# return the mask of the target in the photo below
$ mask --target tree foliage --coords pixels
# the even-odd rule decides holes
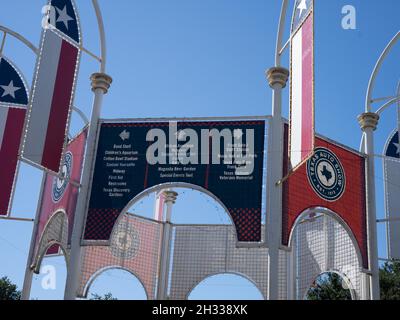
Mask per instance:
[[[89,300],[118,300],[118,299],[113,297],[112,293],[108,293],[103,296],[100,295],[95,293],[96,294],[92,294],[92,298]]]
[[[380,270],[380,282],[381,296],[381,300],[400,300],[400,261],[386,262]]]
[[[345,288],[342,278],[338,274],[334,273],[327,273],[322,275],[317,279],[309,290],[307,294],[307,300],[352,300],[351,294],[349,289]]]
[[[21,292],[18,290],[16,285],[12,283],[10,279],[8,277],[4,277],[0,279],[0,300],[20,300],[21,298]]]

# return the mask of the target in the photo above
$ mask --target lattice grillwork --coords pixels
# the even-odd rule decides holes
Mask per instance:
[[[68,240],[68,219],[64,211],[58,211],[50,218],[44,230],[37,249],[33,263],[35,267],[35,271],[37,274],[40,270],[40,265],[43,258],[48,250],[51,243],[58,243],[64,250],[65,258],[68,266],[69,257]]]
[[[337,272],[345,277],[351,284],[355,300],[361,298],[361,262],[358,258],[357,251],[350,236],[345,228],[335,219],[327,215],[322,215],[312,219],[304,220],[297,226],[293,236],[296,264],[296,299],[303,299],[316,278],[323,273],[332,271]]]
[[[88,246],[83,248],[83,264],[78,295],[81,297],[86,297],[90,286],[97,276],[107,269],[120,268],[130,272],[138,278],[144,287],[149,300],[155,299],[161,240],[162,224],[158,222],[131,215],[124,215],[117,223],[114,229],[111,237],[110,246]]]
[[[236,248],[236,234],[233,226],[210,226],[193,225],[189,226],[174,226],[175,235],[174,240],[174,248],[170,287],[170,299],[183,300],[187,298],[191,292],[193,288],[206,278],[213,275],[224,273],[232,273],[244,276],[253,282],[259,289],[265,298],[267,295],[267,285],[268,279],[267,275],[268,257],[266,248]]]

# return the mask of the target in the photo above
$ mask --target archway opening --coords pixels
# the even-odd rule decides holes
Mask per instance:
[[[362,261],[360,251],[356,241],[352,233],[348,227],[335,213],[323,208],[314,208],[306,211],[299,217],[292,232],[290,245],[293,251],[295,284],[295,295],[297,300],[307,299],[308,295],[311,294],[311,300],[318,300],[332,299],[336,300],[347,300],[349,291],[352,299],[359,299],[362,295],[362,286],[361,271]],[[320,299],[313,293],[322,291]],[[322,290],[326,289],[332,294],[332,298]],[[342,292],[341,287],[348,289],[347,293]]]
[[[144,287],[138,278],[128,271],[116,268],[112,268],[103,271],[97,275],[91,283],[88,290],[87,299],[90,300],[147,300],[147,295]]]
[[[178,195],[176,202],[173,206],[172,215],[172,222],[176,224],[199,224],[228,225],[232,224],[231,218],[223,206],[215,199],[206,193],[190,188],[179,187],[171,189],[179,194]],[[157,192],[153,192],[143,197],[131,206],[127,211],[130,213],[152,219],[154,219],[156,215],[156,196]]]
[[[40,269],[40,274],[33,274],[32,286],[30,298],[32,300],[63,300],[66,282],[67,274],[67,267],[65,257],[61,249],[58,254],[53,255],[49,256],[45,256],[41,262]]]
[[[257,286],[251,281],[243,276],[225,273],[208,277],[199,283],[190,293],[187,300],[264,300],[263,295]]]
[[[353,300],[353,296],[348,283],[341,275],[335,272],[327,272],[318,276],[307,292],[304,300]]]

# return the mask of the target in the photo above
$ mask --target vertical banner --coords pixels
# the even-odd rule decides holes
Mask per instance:
[[[17,174],[18,163],[18,159],[22,135],[26,112],[26,107],[28,103],[28,92],[26,83],[17,68],[7,59],[0,55],[0,216],[7,216],[10,214],[14,188]]]
[[[68,235],[70,240],[79,190],[79,186],[81,179],[81,175],[83,164],[84,153],[87,136],[87,128],[75,138],[70,141],[67,147],[62,166],[61,174],[64,179],[48,174],[46,176],[42,197],[40,200],[39,224],[36,243],[38,245],[39,241],[43,234],[49,221],[53,215],[60,211],[65,212],[68,219]],[[58,254],[59,248],[57,245],[52,247],[47,251],[47,255]]]
[[[290,169],[294,171],[312,156],[315,143],[314,108],[314,27],[313,0],[296,0],[292,25],[290,81],[291,86],[290,93],[290,130],[289,153],[289,159]]]
[[[79,22],[73,1],[69,0],[51,0],[49,4],[49,23],[43,32],[37,63],[31,99],[28,109],[28,118],[26,128],[26,132],[22,154],[25,159],[34,164],[55,173],[59,173],[66,144],[71,111],[75,90],[75,85],[80,59],[80,38]]]
[[[383,161],[384,170],[385,192],[385,202],[386,216],[389,220],[387,229],[388,235],[388,244],[389,258],[396,259],[400,259],[400,180],[400,149],[399,136],[398,132],[394,132],[389,138],[385,148],[385,157]]]

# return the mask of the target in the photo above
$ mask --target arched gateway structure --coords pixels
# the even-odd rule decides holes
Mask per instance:
[[[82,242],[82,259],[77,297],[86,297],[92,280],[103,270],[110,268],[121,268],[135,275],[145,288],[148,299],[186,299],[194,287],[209,276],[222,273],[237,274],[251,280],[267,300],[269,287],[269,247],[265,241],[267,229],[263,221],[268,221],[263,199],[268,201],[269,189],[262,193],[266,177],[265,163],[270,153],[265,137],[269,131],[270,118],[261,119],[209,120],[204,119],[194,120],[108,121],[102,121],[99,131],[97,153],[84,235]],[[308,289],[319,275],[328,272],[340,273],[355,300],[366,298],[364,275],[368,267],[366,247],[365,156],[323,137],[317,137],[317,148],[314,156],[283,183],[282,237],[278,260],[278,299],[304,299]],[[194,188],[209,195],[222,206],[231,219],[233,225],[179,225],[171,223],[170,216],[173,203],[180,200],[178,195],[167,191],[165,206],[169,213],[158,221],[129,214],[128,209],[137,201],[150,192],[170,189],[176,187]],[[211,150],[219,154],[219,163],[214,163]],[[203,151],[208,155],[208,163],[201,163]],[[284,156],[284,169],[288,171],[286,150]],[[240,145],[240,157],[234,146]]]

